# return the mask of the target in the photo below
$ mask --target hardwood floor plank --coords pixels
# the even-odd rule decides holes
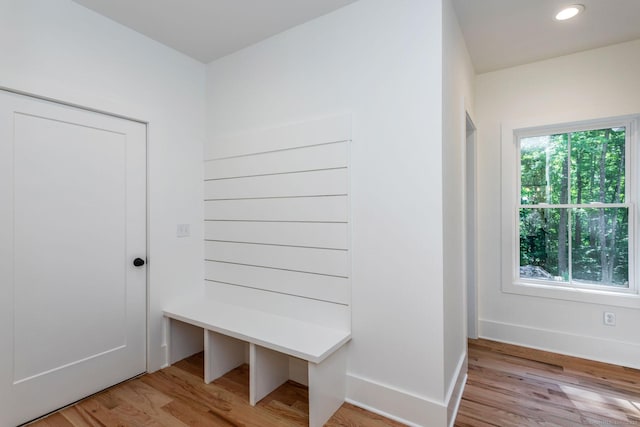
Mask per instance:
[[[459,427],[500,427],[499,425],[494,423],[490,423],[484,420],[479,419],[470,417],[464,414],[459,413],[456,419],[455,425]]]
[[[121,401],[112,411],[123,414],[123,418],[130,419],[144,419],[148,420],[146,425],[155,424],[179,427],[189,427],[189,425],[182,422],[164,410],[165,406],[174,400],[152,388],[140,381],[134,381],[123,384],[112,391],[113,395]]]
[[[515,426],[515,427],[531,425],[542,426],[555,426],[562,425],[543,418],[536,414],[531,414],[521,413],[503,409],[481,402],[467,401],[462,401],[458,416],[456,419],[456,427],[460,419],[465,420],[467,424],[474,426],[483,424],[501,427]]]
[[[289,425],[307,425],[309,421],[309,414],[276,399],[273,399],[267,402],[262,401],[257,404],[259,407],[264,408],[275,414],[277,414],[278,418]]]
[[[229,422],[241,425],[262,425],[266,427],[283,425],[276,415],[267,411],[261,411],[256,407],[249,406],[248,401],[237,395],[221,389],[214,384],[204,384],[203,380],[177,368],[170,367],[142,379],[146,381],[156,380],[152,386],[181,398],[183,402],[192,405],[195,409],[208,411]],[[260,422],[256,422],[258,418]]]
[[[103,392],[93,396],[101,405],[108,409],[112,409],[120,404],[120,399],[115,396],[113,392],[116,389],[110,389]]]
[[[157,420],[154,417],[130,404],[124,403],[119,405],[111,410],[112,415],[116,416],[119,422],[123,422],[127,425],[133,427],[162,427],[163,425],[169,427],[184,427],[184,424],[178,423],[177,419],[175,423],[168,419],[164,420],[164,423]]]
[[[570,427],[594,425],[640,425],[640,371],[486,340],[470,340],[469,345],[469,365],[468,376],[455,425],[459,427],[503,427],[550,426]],[[249,372],[247,365],[243,365],[210,384],[203,384],[203,354],[197,354],[165,369],[122,384],[87,399],[33,424],[38,427],[132,427],[139,426],[186,427],[291,427],[306,426],[308,421],[308,389],[302,385],[289,381],[266,397],[253,408],[248,402]],[[327,423],[326,427],[398,427],[402,424],[345,403]]]
[[[78,411],[82,416],[82,420],[90,420],[92,426],[109,426],[124,427],[129,425],[125,421],[120,419],[110,411],[111,410],[102,405],[96,397],[93,397],[76,404]]]
[[[164,393],[171,395],[174,399],[179,400],[188,405],[194,410],[203,413],[208,413],[211,411],[222,413],[230,412],[232,403],[224,390],[216,391],[210,394],[204,388],[205,384],[194,384],[190,383],[179,376],[168,371],[171,367],[141,379],[148,385],[159,390]]]
[[[148,408],[152,408],[161,407],[171,402],[172,398],[147,385],[141,381],[133,381],[122,384],[122,387],[113,388],[112,394],[119,399],[127,401],[141,407]]]
[[[192,356],[177,362],[173,366],[177,368],[181,369],[192,374],[197,377],[204,378],[204,353],[200,352]]]
[[[277,414],[284,420],[286,420],[293,425],[307,425],[309,420],[308,393],[308,388],[292,381],[287,381],[284,385],[278,388],[261,400],[257,405]]]
[[[204,412],[194,411],[192,407],[178,399],[176,399],[162,408],[174,417],[190,427],[208,427],[213,425],[223,427],[236,427],[236,424],[219,417],[212,412]]]
[[[290,380],[285,383],[287,387],[280,387],[261,401],[266,402],[270,402],[268,401],[276,400],[290,406],[295,404],[298,402],[308,402],[308,391],[307,387]]]
[[[540,402],[512,394],[508,389],[498,390],[493,390],[482,385],[467,384],[466,390],[472,396],[471,401],[499,410],[504,410],[511,414],[526,418],[539,419],[538,414],[545,414],[546,419],[558,425],[580,425],[582,415],[574,408],[551,404],[548,402]]]
[[[640,371],[628,368],[532,349],[480,339],[469,341],[469,364],[468,377],[455,426],[459,427],[484,423],[501,426],[513,425],[522,426],[554,425],[572,427],[582,425],[640,425],[640,403],[639,395]]]
[[[404,424],[394,421],[377,414],[372,413],[363,409],[347,403],[344,403],[340,409],[336,413],[325,425],[325,427],[399,427],[404,426]]]
[[[249,366],[245,364],[231,371],[213,382],[217,386],[221,388],[237,395],[248,401],[249,399]]]
[[[587,389],[575,386],[558,384],[551,384],[538,378],[521,376],[514,374],[471,366],[469,372],[469,384],[482,384],[493,390],[507,389],[523,399],[531,399],[556,405],[575,406],[584,413],[588,413],[595,409],[597,413],[604,410],[610,418],[620,420],[627,420],[627,415],[634,413],[634,408],[628,401],[612,396],[606,401],[600,399],[600,394]]]
[[[544,363],[540,364],[535,361],[526,360],[519,357],[514,357],[486,352],[475,353],[471,348],[469,363],[479,367],[486,368],[518,375],[529,380],[539,380],[545,382],[550,380],[554,383],[570,384],[577,387],[601,392],[605,390],[609,393],[625,398],[631,397],[635,398],[639,397],[636,388],[632,385],[632,381],[621,382],[608,380],[588,375],[586,372],[577,371],[576,368],[551,365]]]
[[[43,420],[38,424],[42,427],[73,427],[73,424],[68,420],[60,413],[55,413]]]

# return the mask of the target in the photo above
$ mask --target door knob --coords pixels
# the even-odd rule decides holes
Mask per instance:
[[[133,261],[133,265],[136,267],[140,267],[144,265],[146,261],[140,258],[135,258]]]

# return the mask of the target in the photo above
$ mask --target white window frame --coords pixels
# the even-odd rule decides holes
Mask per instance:
[[[551,125],[542,123],[514,123],[502,125],[501,166],[502,175],[501,196],[501,287],[503,292],[515,294],[633,308],[640,308],[639,279],[640,253],[640,244],[637,231],[640,230],[640,219],[636,207],[640,198],[640,186],[638,168],[640,168],[640,136],[639,131],[640,115],[633,115],[601,119],[578,121]],[[629,209],[629,288],[607,288],[603,286],[572,286],[566,283],[561,284],[553,282],[520,278],[519,267],[519,249],[520,165],[519,138],[607,128],[626,127],[626,157],[625,204]]]

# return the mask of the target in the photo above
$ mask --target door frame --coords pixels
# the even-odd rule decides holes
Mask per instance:
[[[146,362],[145,371],[148,372],[150,364],[150,356],[149,352],[150,346],[150,271],[151,267],[148,261],[150,248],[150,233],[149,226],[150,222],[149,177],[149,122],[145,120],[124,115],[79,104],[65,101],[60,99],[48,97],[0,85],[0,91],[2,91],[58,104],[63,106],[75,108],[90,112],[101,114],[142,124],[145,128],[145,234],[145,250],[146,254],[145,275],[145,319],[146,323],[145,327],[146,331],[145,338],[145,360]]]
[[[462,148],[463,158],[463,193],[464,241],[463,247],[464,253],[463,257],[464,261],[463,266],[464,275],[465,323],[466,334],[467,338],[475,339],[479,338],[479,332],[477,268],[477,260],[478,252],[477,247],[478,215],[477,148],[477,129],[468,105],[464,101],[463,134]]]

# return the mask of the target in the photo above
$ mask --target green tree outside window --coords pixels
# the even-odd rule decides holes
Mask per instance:
[[[629,288],[629,206],[625,204],[626,164],[626,128],[619,127],[519,138],[520,166],[519,245],[520,278],[540,280],[576,285],[596,285]]]

